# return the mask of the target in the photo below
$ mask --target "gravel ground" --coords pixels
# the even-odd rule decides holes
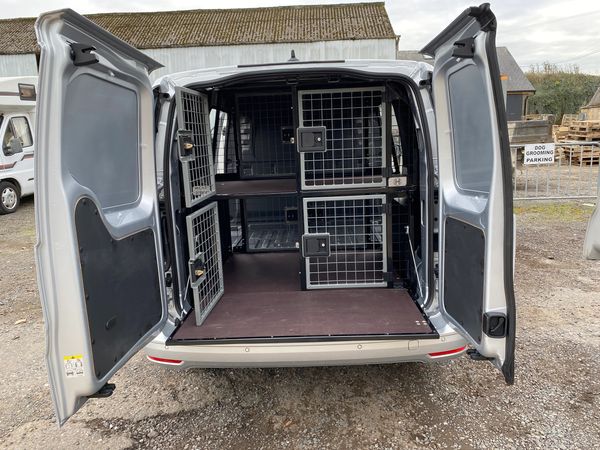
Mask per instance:
[[[471,361],[465,357],[438,365],[413,364],[328,368],[170,371],[137,356],[112,379],[118,387],[110,399],[90,401],[60,430],[54,421],[44,364],[43,324],[36,286],[32,247],[34,242],[33,200],[26,200],[20,212],[0,218],[0,354],[3,358],[0,375],[0,448],[23,448],[305,448],[600,448],[600,262],[583,261],[580,255],[585,225],[592,208],[581,204],[549,204],[518,207],[518,240],[516,274],[518,313],[516,384],[508,388],[489,363]]]

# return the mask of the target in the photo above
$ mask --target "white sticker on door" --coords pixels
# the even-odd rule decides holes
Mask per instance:
[[[64,362],[65,372],[67,377],[79,377],[84,376],[83,359],[83,355],[72,355],[64,357]]]

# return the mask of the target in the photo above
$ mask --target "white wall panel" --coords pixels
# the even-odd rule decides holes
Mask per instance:
[[[37,67],[35,57],[33,53],[31,54],[5,55],[0,55],[0,77],[18,76],[37,75]]]
[[[291,49],[295,50],[296,57],[303,61],[312,61],[342,59],[395,59],[396,54],[395,41],[391,39],[374,39],[370,40],[351,40],[329,41],[306,43],[295,43],[221,46],[174,48],[148,49],[142,51],[162,63],[165,67],[154,72],[150,78],[153,80],[165,74],[200,68],[226,66],[242,64],[254,64],[280,62],[289,60]],[[0,77],[7,76],[36,75],[37,69],[34,55],[29,53],[24,55],[0,55]]]

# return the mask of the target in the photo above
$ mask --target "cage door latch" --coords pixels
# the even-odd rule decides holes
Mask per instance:
[[[199,253],[197,256],[189,261],[190,283],[191,287],[196,287],[202,283],[205,280],[207,271],[204,253]]]
[[[188,130],[181,129],[177,131],[177,136],[179,159],[182,161],[188,161],[194,157],[194,146],[192,132]]]

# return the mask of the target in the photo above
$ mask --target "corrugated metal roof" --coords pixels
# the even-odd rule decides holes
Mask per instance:
[[[501,74],[508,76],[507,85],[507,92],[535,92],[535,88],[528,79],[512,55],[506,47],[497,47],[497,55]],[[402,60],[410,60],[427,62],[433,65],[433,59],[425,58],[423,54],[416,50],[404,50],[402,51],[397,51],[397,59]]]
[[[88,18],[123,40],[140,49],[178,47],[305,42],[366,39],[394,39],[395,35],[383,2],[370,3],[288,6],[268,8],[195,10],[141,13],[112,13],[87,15]],[[0,54],[34,53],[36,42],[33,26],[36,18],[0,19]]]

